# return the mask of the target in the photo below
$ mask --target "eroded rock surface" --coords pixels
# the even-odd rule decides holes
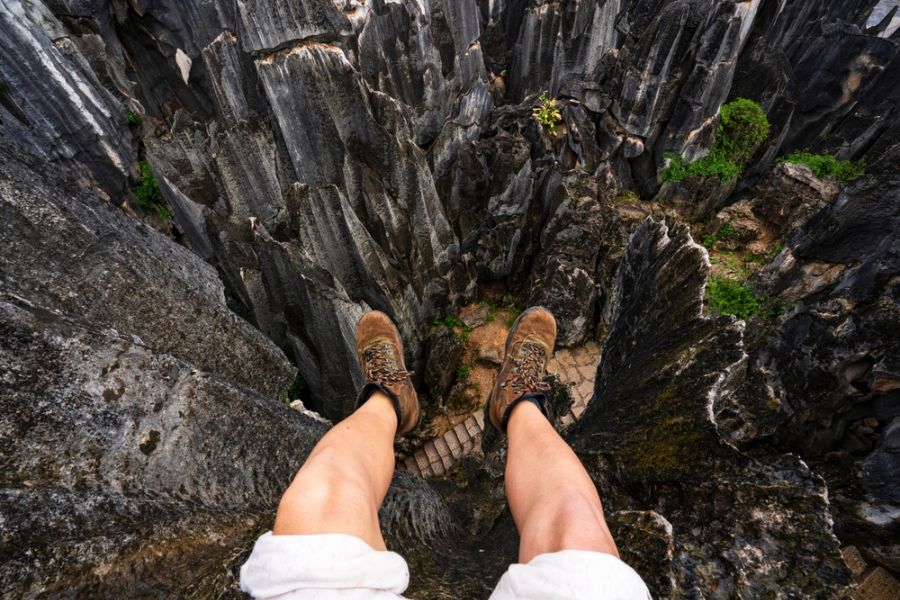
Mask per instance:
[[[11,456],[4,524],[4,582],[12,594],[73,589],[100,596],[233,593],[233,560],[264,525],[279,492],[321,430],[274,402],[300,370],[306,404],[335,422],[350,412],[359,377],[353,346],[354,323],[370,307],[386,311],[397,321],[425,391],[441,396],[451,382],[435,365],[455,350],[430,346],[429,323],[478,298],[480,286],[500,287],[520,304],[545,303],[559,315],[561,345],[606,341],[596,397],[572,436],[603,492],[624,551],[661,596],[757,596],[778,588],[804,597],[837,593],[846,581],[829,523],[873,563],[900,570],[896,542],[896,349],[898,28],[884,1],[488,1],[248,1],[0,0],[0,133],[21,147],[0,146],[0,289],[3,305],[4,457]],[[511,519],[503,514],[496,455],[462,461],[468,490],[435,489],[400,475],[385,510],[390,540],[411,557],[414,596],[483,598],[516,551]],[[790,308],[773,322],[716,320],[700,313],[707,263],[676,221],[717,215],[725,222],[763,222],[759,245],[787,242],[754,283]],[[707,152],[721,102],[738,96],[758,100],[772,120],[771,134],[738,181],[661,190],[656,171],[669,150],[691,160]],[[787,165],[771,175],[774,158],[803,147],[868,161],[870,178],[841,191]],[[143,213],[133,194],[138,160],[147,160],[174,215],[169,240],[135,221]],[[563,120],[552,134],[531,117],[542,91],[558,99]],[[494,563],[450,542],[462,529],[495,546]],[[133,361],[130,383],[104,372],[100,359],[119,353]],[[181,468],[180,452],[209,467],[164,479],[152,468]],[[274,439],[244,439],[236,421],[244,414]],[[663,202],[671,227],[645,223],[628,246],[629,236]],[[46,424],[77,416],[86,427],[56,436]],[[42,396],[28,370],[45,368],[53,389]],[[64,541],[53,546],[30,514],[45,519]],[[236,430],[216,429],[206,415],[218,410]],[[143,393],[163,399],[159,414],[148,412]],[[104,562],[112,548],[128,548],[120,562]],[[132,531],[160,531],[145,545]]]
[[[794,307],[776,329],[759,338],[747,366],[748,380],[731,401],[722,405],[724,428],[738,444],[788,448],[797,453],[828,481],[835,510],[836,530],[843,540],[864,545],[866,554],[893,568],[899,565],[897,508],[900,500],[896,479],[896,430],[900,384],[897,361],[900,316],[897,275],[900,265],[898,238],[900,207],[897,152],[895,148],[873,169],[873,173],[847,189],[814,216],[788,240],[787,246],[762,273],[762,284],[794,303]]]
[[[749,456],[735,449],[719,431],[713,409],[722,393],[734,384],[746,355],[743,346],[743,323],[728,317],[714,318],[702,314],[702,292],[709,266],[706,250],[692,241],[684,225],[669,229],[648,220],[633,236],[618,275],[616,310],[598,371],[596,396],[568,437],[595,476],[623,486],[632,495],[628,509],[654,510],[672,524],[674,552],[669,562],[640,562],[648,577],[660,578],[659,569],[668,574],[672,587],[655,591],[662,596],[688,596],[699,592],[715,597],[754,596],[774,587],[785,593],[811,596],[837,594],[850,579],[838,555],[838,541],[829,530],[830,514],[825,484],[800,461],[790,456]],[[626,552],[640,552],[644,542],[635,541],[637,548]],[[619,508],[620,499],[616,498],[609,509]],[[755,549],[768,546],[764,557]],[[799,570],[809,577],[794,577]]]

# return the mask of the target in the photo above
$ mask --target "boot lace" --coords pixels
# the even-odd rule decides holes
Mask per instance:
[[[364,376],[367,381],[373,381],[383,385],[400,382],[414,374],[414,372],[401,369],[395,357],[394,347],[389,344],[379,344],[364,351]]]
[[[547,391],[551,386],[542,380],[546,362],[546,353],[542,346],[529,342],[524,342],[517,357],[513,359],[514,365],[510,372],[511,376],[499,384],[501,388],[509,388],[519,394],[541,391]]]

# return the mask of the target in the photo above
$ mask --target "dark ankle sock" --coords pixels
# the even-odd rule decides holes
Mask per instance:
[[[545,405],[546,405],[546,398],[545,394],[538,392],[533,392],[531,393],[527,393],[513,401],[507,408],[503,416],[501,423],[502,431],[505,433],[507,429],[508,422],[510,418],[513,408],[521,402],[530,402],[536,405],[544,416],[550,421],[550,417]]]
[[[399,399],[390,389],[376,382],[368,382],[363,387],[358,394],[356,402],[356,409],[360,408],[375,392],[381,392],[391,399],[397,416],[398,424],[402,422]]]

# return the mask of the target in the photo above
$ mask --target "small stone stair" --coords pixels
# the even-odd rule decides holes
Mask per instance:
[[[403,461],[401,467],[410,472],[425,477],[444,475],[461,459],[480,447],[481,438],[484,428],[483,410],[478,410],[440,436],[430,440]],[[558,377],[562,383],[571,386],[573,402],[570,412],[562,418],[563,425],[568,426],[575,422],[583,413],[593,394],[595,373],[600,356],[600,346],[595,342],[589,342],[576,348],[558,350],[548,364],[548,372]]]

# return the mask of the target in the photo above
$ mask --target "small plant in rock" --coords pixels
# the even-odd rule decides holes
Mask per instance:
[[[710,276],[705,293],[711,309],[720,314],[730,314],[742,319],[748,318],[757,314],[761,302],[756,296],[754,290],[738,281],[719,276]]]
[[[842,182],[851,182],[863,175],[865,166],[863,161],[856,162],[841,160],[830,154],[826,153],[815,154],[805,150],[803,151],[796,151],[778,159],[777,163],[785,163],[800,164],[809,167],[816,176],[820,178],[832,176]]]
[[[504,309],[509,313],[505,323],[506,328],[511,328],[515,321],[522,312],[521,308],[517,305],[514,297],[510,294],[506,294],[502,300],[504,307]]]
[[[455,315],[447,315],[442,319],[435,319],[432,324],[435,326],[444,326],[456,335],[458,340],[464,343],[468,342],[470,334],[473,328],[470,326],[465,324],[460,318]]]
[[[132,190],[137,200],[139,206],[148,210],[155,210],[161,219],[168,220],[172,218],[172,213],[166,204],[158,183],[149,164],[145,161],[140,161],[139,166],[141,177],[139,183],[132,188]]]
[[[635,191],[629,190],[621,193],[614,198],[614,203],[619,204],[621,203],[636,202],[640,200],[639,196]]]
[[[695,161],[688,163],[677,153],[666,153],[667,165],[660,174],[662,181],[679,182],[689,176],[703,178],[716,176],[722,181],[728,181],[738,177],[755,150],[768,136],[769,123],[765,114],[756,102],[741,97],[722,106],[719,121],[716,128],[713,146],[708,155]]]
[[[730,239],[736,238],[739,234],[730,223],[726,223],[719,231],[714,234],[708,234],[704,236],[702,243],[707,249],[711,249],[717,242]]]
[[[306,388],[306,383],[301,374],[298,371],[291,384],[285,393],[290,400],[300,399],[302,393]]]
[[[485,317],[485,323],[491,323],[495,319],[497,310],[497,305],[491,304],[488,309],[487,313]]]
[[[562,120],[561,112],[557,104],[557,100],[548,96],[546,92],[539,97],[540,105],[534,108],[533,113],[535,120],[547,130],[552,135],[556,135],[556,128]]]
[[[711,309],[718,314],[730,314],[742,319],[747,319],[751,317],[760,317],[768,319],[775,319],[788,309],[779,299],[771,299],[764,295],[757,294],[753,287],[744,282],[727,277],[713,275],[709,278],[706,289],[706,298]]]
[[[129,109],[126,109],[126,120],[130,125],[139,126],[142,124],[142,120],[139,114]]]
[[[457,369],[457,378],[460,380],[468,380],[470,376],[471,372],[471,367],[468,365],[460,365]]]

